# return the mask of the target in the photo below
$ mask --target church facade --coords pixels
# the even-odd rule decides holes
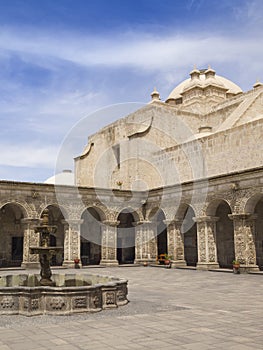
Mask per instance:
[[[244,271],[263,269],[263,166],[262,162],[263,144],[263,85],[259,82],[255,83],[252,90],[244,92],[234,83],[218,75],[210,68],[199,70],[195,68],[190,74],[190,78],[175,87],[166,100],[162,101],[158,92],[154,89],[151,102],[135,112],[107,126],[90,137],[82,154],[75,159],[75,185],[41,184],[0,181],[0,266],[21,266],[26,268],[38,266],[38,257],[29,253],[29,247],[38,244],[39,237],[33,228],[39,223],[44,208],[49,209],[51,223],[57,226],[57,231],[52,238],[52,245],[64,245],[63,256],[56,257],[52,263],[67,266],[74,266],[74,258],[80,258],[83,265],[97,264],[112,265],[131,263],[155,262],[158,255],[168,253],[174,266],[195,266],[200,269],[230,268],[233,260],[238,260]]]

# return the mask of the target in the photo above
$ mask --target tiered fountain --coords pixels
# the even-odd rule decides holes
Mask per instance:
[[[40,246],[36,247],[30,247],[30,254],[38,254],[41,267],[40,276],[36,274],[15,274],[11,275],[6,273],[0,276],[0,314],[19,314],[29,316],[45,314],[56,315],[67,315],[82,312],[96,312],[103,309],[114,308],[128,303],[127,296],[127,280],[110,277],[80,273],[81,272],[68,274],[62,273],[52,275],[50,265],[50,261],[52,257],[63,250],[63,247],[54,247],[50,246],[50,234],[55,233],[56,227],[49,224],[48,210],[44,210],[42,224],[36,227],[36,232],[40,232]]]
[[[55,285],[51,278],[52,274],[50,266],[50,259],[58,253],[63,251],[63,247],[50,247],[50,234],[55,234],[57,227],[49,224],[49,220],[48,209],[45,209],[43,213],[43,219],[41,225],[36,227],[35,231],[40,233],[40,246],[36,247],[30,247],[30,254],[38,254],[41,267],[40,275],[41,277],[40,281],[40,285],[45,286],[53,286]]]

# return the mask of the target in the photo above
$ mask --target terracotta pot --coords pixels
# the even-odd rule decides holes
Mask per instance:
[[[234,274],[240,274],[240,264],[233,264],[233,270]]]

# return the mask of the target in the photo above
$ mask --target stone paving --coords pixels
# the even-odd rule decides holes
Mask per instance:
[[[116,267],[114,268],[91,268],[89,272],[128,278],[129,282],[129,304],[114,310],[107,310],[94,314],[82,314],[71,316],[39,316],[30,318],[22,316],[0,316],[0,350],[44,350],[48,349],[63,350],[87,349],[98,350],[128,350],[132,349],[141,350],[174,350],[178,349],[201,350],[225,349],[234,350],[256,350],[262,349],[263,339],[263,324],[262,287],[263,275],[235,275],[231,273],[226,273],[146,267]]]

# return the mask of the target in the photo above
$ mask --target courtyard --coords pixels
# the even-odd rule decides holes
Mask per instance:
[[[44,350],[48,349],[63,350],[92,349],[100,350],[157,349],[175,350],[180,349],[200,349],[204,350],[223,349],[239,350],[262,349],[263,336],[262,331],[262,274],[246,274],[236,275],[229,273],[147,267],[120,267],[102,268],[97,267],[85,269],[94,274],[110,275],[127,278],[129,282],[128,286],[130,303],[125,306],[92,314],[80,314],[72,316],[39,316],[30,318],[22,316],[0,316],[0,350]],[[2,270],[0,274],[11,273],[11,271]]]

